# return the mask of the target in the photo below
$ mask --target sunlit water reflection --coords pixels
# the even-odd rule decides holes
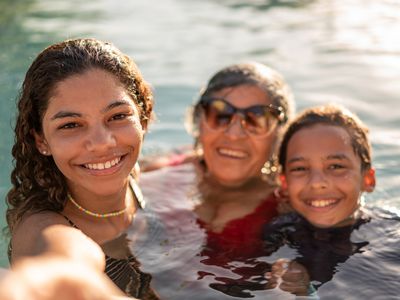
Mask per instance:
[[[1,97],[0,106],[0,195],[3,200],[10,185],[12,130],[14,115],[14,101],[26,70],[35,55],[48,44],[70,37],[89,36],[111,41],[134,58],[148,81],[153,85],[156,96],[156,110],[158,118],[151,127],[145,142],[144,153],[150,153],[166,151],[191,142],[183,127],[184,113],[210,75],[223,66],[240,61],[255,60],[270,65],[280,71],[291,85],[295,95],[298,109],[329,101],[341,103],[355,111],[370,128],[374,152],[374,163],[377,170],[378,184],[376,191],[368,197],[369,202],[399,210],[400,206],[399,196],[400,112],[398,108],[400,71],[400,18],[398,14],[400,3],[395,0],[322,0],[318,1],[306,0],[291,1],[275,0],[228,0],[186,1],[180,0],[115,2],[110,0],[102,0],[93,2],[50,0],[12,1],[0,1],[0,93]],[[1,242],[0,265],[6,266],[5,242]],[[5,203],[1,201],[0,210],[5,212]],[[6,224],[3,216],[1,224]]]

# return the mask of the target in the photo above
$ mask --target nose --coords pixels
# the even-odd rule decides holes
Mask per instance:
[[[244,123],[245,121],[243,116],[237,113],[236,112],[233,116],[231,121],[227,128],[226,127],[225,134],[228,136],[233,139],[239,139],[245,137],[247,137],[247,135],[244,128]]]
[[[329,182],[326,176],[323,171],[317,170],[312,170],[310,173],[310,181],[309,183],[312,188],[317,189],[325,188],[328,186]]]
[[[108,128],[102,124],[100,126],[100,124],[91,128],[88,133],[86,143],[86,147],[88,151],[93,152],[100,152],[108,150],[116,146],[116,140],[114,135],[112,131]]]

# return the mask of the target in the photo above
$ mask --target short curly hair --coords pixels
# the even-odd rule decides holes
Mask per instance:
[[[71,39],[50,46],[42,51],[33,62],[27,72],[19,95],[15,131],[15,142],[12,149],[12,153],[14,160],[14,168],[11,174],[12,187],[8,193],[6,199],[8,206],[6,214],[9,231],[12,232],[19,220],[28,212],[37,212],[46,210],[55,211],[62,211],[67,198],[67,187],[65,179],[56,166],[52,157],[41,155],[36,147],[33,132],[42,133],[42,121],[50,99],[53,94],[58,83],[74,75],[82,74],[91,69],[101,69],[115,76],[138,107],[142,127],[146,129],[149,121],[152,117],[153,103],[153,97],[150,87],[144,80],[134,61],[110,43],[100,41],[96,39]]]
[[[328,104],[326,105],[309,108],[300,113],[288,126],[283,136],[279,150],[279,162],[284,173],[285,169],[285,165],[287,157],[287,148],[290,140],[294,134],[304,128],[308,128],[319,124],[323,124],[341,127],[347,131],[351,140],[351,144],[355,154],[359,156],[361,160],[361,169],[364,170],[371,168],[371,145],[368,136],[369,130],[355,114],[342,106],[335,104]]]

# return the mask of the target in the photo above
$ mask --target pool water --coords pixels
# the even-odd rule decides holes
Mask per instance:
[[[10,186],[10,174],[12,167],[11,149],[13,141],[12,129],[15,115],[15,100],[26,70],[37,53],[51,43],[73,37],[94,37],[111,41],[135,59],[144,76],[153,86],[156,98],[155,109],[158,116],[146,137],[143,153],[147,155],[171,150],[182,145],[190,144],[192,140],[183,127],[184,111],[196,97],[200,88],[215,71],[226,65],[242,61],[255,60],[271,66],[284,74],[294,93],[298,110],[308,106],[329,102],[338,102],[353,110],[370,128],[373,147],[373,159],[377,172],[378,184],[374,193],[368,196],[367,203],[400,211],[399,191],[400,117],[399,103],[400,91],[398,84],[400,77],[400,31],[399,2],[395,0],[217,0],[193,1],[171,0],[128,1],[116,3],[110,0],[89,1],[35,0],[18,1],[2,0],[0,5],[0,133],[0,196],[3,200]],[[202,247],[201,236],[188,232],[188,242],[193,243],[186,256],[181,253],[183,261],[192,261],[193,248]],[[7,239],[0,240],[0,266],[7,266],[6,249]],[[160,201],[180,193],[181,179],[179,175],[174,186]],[[0,225],[5,226],[5,202],[0,200]],[[366,282],[372,279],[367,265],[360,273]],[[161,270],[170,269],[167,263],[160,265]],[[394,263],[391,270],[400,271]],[[179,194],[177,199],[184,199],[184,194]],[[190,211],[190,207],[183,207],[182,211]],[[188,224],[192,217],[186,214]],[[384,284],[370,281],[373,285]],[[164,280],[168,282],[168,271]]]
[[[285,229],[290,234],[285,239],[292,241],[294,236],[293,246],[272,247],[271,250],[250,239],[244,239],[240,250],[232,253],[232,249],[217,245],[210,239],[194,211],[199,203],[195,170],[191,163],[142,174],[140,181],[147,204],[145,210],[139,216],[138,223],[147,220],[147,229],[141,233],[131,249],[142,263],[143,271],[153,274],[153,285],[163,299],[225,299],[242,298],[265,299],[294,299],[294,295],[278,289],[270,289],[265,275],[276,261],[283,258],[300,263],[304,267],[314,287],[319,289],[310,299],[317,297],[321,299],[397,299],[400,289],[398,274],[400,267],[400,255],[398,251],[400,244],[400,217],[395,213],[369,205],[366,206],[364,220],[353,231],[343,228],[334,230],[316,229],[300,224],[288,226],[284,223],[292,220],[284,220],[281,230]],[[132,225],[128,233],[128,238],[134,236],[143,226]],[[277,237],[271,239],[270,232],[265,230],[265,234],[274,246]],[[295,227],[296,235],[292,233]]]

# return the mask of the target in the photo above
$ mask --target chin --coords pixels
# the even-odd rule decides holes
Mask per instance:
[[[308,220],[313,226],[320,228],[328,228],[339,227],[343,226],[342,221],[340,220],[330,220],[328,223],[327,220],[320,220],[320,222],[316,221]]]
[[[321,228],[329,228],[334,227],[334,224],[318,223],[309,221],[314,227]]]
[[[247,179],[243,178],[216,178],[217,182],[221,185],[227,187],[239,187],[243,185],[247,182]]]

